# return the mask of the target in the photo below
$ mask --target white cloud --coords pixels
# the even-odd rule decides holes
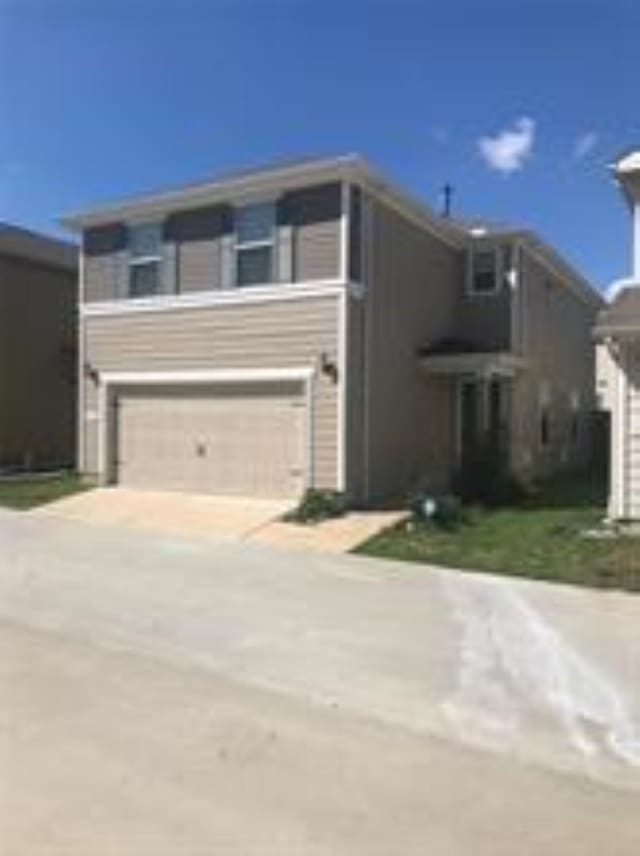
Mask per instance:
[[[578,136],[575,141],[573,151],[573,156],[574,160],[582,160],[595,148],[598,142],[598,134],[592,130]]]
[[[516,120],[511,127],[506,128],[492,137],[482,137],[477,142],[478,151],[489,168],[508,175],[523,168],[525,162],[532,154],[535,141],[536,123],[532,118],[523,117]]]

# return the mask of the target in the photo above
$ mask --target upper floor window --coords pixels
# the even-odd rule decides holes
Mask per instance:
[[[498,257],[495,248],[489,248],[485,249],[473,249],[470,255],[471,259],[471,267],[469,279],[469,289],[472,294],[493,294],[497,292],[499,287],[498,264]]]
[[[158,294],[161,290],[160,285],[162,253],[162,228],[160,223],[144,223],[129,227],[129,297],[143,297]]]
[[[236,282],[237,286],[248,286],[272,282],[274,278],[275,258],[275,205],[271,202],[244,205],[235,210]]]
[[[511,244],[499,245],[472,249],[469,255],[469,266],[468,287],[469,293],[476,295],[493,295],[499,293],[503,287],[510,287],[512,283],[512,277],[514,262],[514,253]]]

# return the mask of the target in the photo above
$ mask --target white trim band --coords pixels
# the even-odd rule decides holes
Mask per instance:
[[[306,380],[314,375],[316,369],[312,366],[290,368],[194,370],[185,370],[150,372],[101,372],[99,377],[102,384],[113,385],[132,385],[139,384],[143,385],[182,384],[212,384],[293,381]]]
[[[207,308],[223,305],[235,305],[258,304],[266,302],[305,299],[339,295],[346,289],[351,289],[351,284],[339,279],[333,279],[291,284],[279,284],[168,295],[159,295],[148,298],[130,298],[121,300],[86,303],[80,306],[80,317],[90,317],[134,314],[144,312],[178,311],[182,310]]]

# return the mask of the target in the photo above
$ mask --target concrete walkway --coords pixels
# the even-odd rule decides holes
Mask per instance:
[[[293,507],[291,501],[235,497],[225,497],[112,487],[96,489],[73,495],[36,509],[31,513],[36,516],[54,516],[82,522],[142,530],[164,535],[211,540],[252,541],[288,549],[337,553],[348,552],[384,528],[394,524],[405,516],[403,512],[353,512],[343,517],[313,525],[302,525],[284,522],[280,518]]]

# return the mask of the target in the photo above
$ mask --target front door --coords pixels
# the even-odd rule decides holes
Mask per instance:
[[[459,458],[460,464],[463,468],[476,458],[481,435],[481,417],[480,382],[469,379],[464,379],[460,382],[459,399]]]
[[[495,377],[488,379],[462,378],[459,387],[458,427],[459,445],[459,462],[462,467],[477,460],[479,453],[500,457],[507,452],[507,434],[509,399],[507,383],[505,379]]]

